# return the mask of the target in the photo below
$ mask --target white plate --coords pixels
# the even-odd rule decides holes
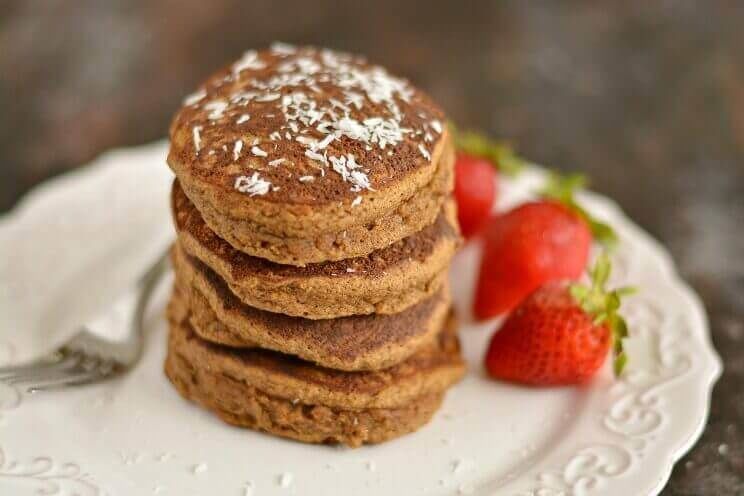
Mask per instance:
[[[505,385],[486,379],[481,366],[483,351],[495,322],[477,325],[466,322],[479,249],[473,244],[459,254],[452,271],[456,300],[465,321],[461,334],[470,373],[451,392],[431,423],[416,433],[382,445],[354,450],[306,445],[227,426],[208,413],[182,400],[162,375],[165,326],[162,317],[166,286],[151,306],[149,342],[143,362],[131,373],[112,382],[59,393],[25,396],[4,385],[0,391],[0,494],[223,495],[450,494],[507,495],[639,495],[659,493],[676,461],[695,442],[705,424],[711,389],[722,368],[711,346],[705,315],[698,298],[677,276],[668,254],[606,199],[588,193],[581,198],[587,208],[616,227],[622,242],[615,254],[615,283],[636,285],[641,293],[627,301],[625,311],[635,338],[631,346],[636,365],[624,379],[615,382],[608,368],[588,387],[537,390]],[[31,347],[60,339],[82,315],[89,315],[114,296],[171,237],[166,200],[170,177],[164,164],[165,144],[108,153],[88,168],[53,181],[36,190],[0,224],[0,360],[29,355]],[[523,200],[543,180],[540,170],[532,169],[515,181],[502,180],[501,207]],[[278,483],[283,473],[291,482],[287,488]]]

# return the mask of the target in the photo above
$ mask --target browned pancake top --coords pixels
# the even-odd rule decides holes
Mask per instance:
[[[444,288],[433,296],[399,313],[390,315],[362,315],[330,319],[314,320],[280,314],[257,309],[242,302],[230,291],[226,283],[213,271],[197,259],[186,255],[187,262],[206,280],[220,299],[220,303],[225,311],[236,312],[247,322],[265,329],[277,338],[296,341],[321,343],[324,349],[339,359],[350,360],[385,346],[402,343],[411,338],[429,331],[431,327],[431,317],[437,308],[448,304]]]
[[[238,374],[243,367],[257,369],[272,377],[272,383],[280,385],[283,378],[318,386],[332,393],[374,395],[388,387],[401,383],[418,375],[426,375],[442,368],[452,367],[461,368],[463,363],[456,331],[456,322],[454,317],[450,317],[438,339],[430,345],[425,347],[401,363],[390,368],[378,371],[340,371],[321,367],[291,356],[261,349],[234,349],[210,343],[199,338],[186,321],[171,327],[171,345],[177,353],[189,353],[192,359],[199,360],[200,366],[215,370],[227,369],[232,370],[232,374]],[[238,362],[239,367],[229,366]]]
[[[193,94],[187,98],[171,124],[171,148],[169,162],[176,161],[196,179],[228,191],[239,191],[247,196],[258,196],[270,202],[315,205],[352,198],[374,189],[378,190],[403,178],[412,171],[430,164],[435,147],[443,135],[444,117],[440,109],[423,93],[404,80],[390,75],[381,67],[369,64],[361,57],[316,48],[275,45],[266,50],[246,52],[240,60],[214,74]]]
[[[444,213],[440,213],[435,223],[419,232],[401,240],[383,249],[377,250],[366,256],[337,261],[311,264],[301,267],[279,264],[238,251],[214,233],[206,224],[198,211],[185,194],[176,179],[172,189],[172,206],[176,227],[179,232],[184,231],[193,237],[207,250],[215,254],[230,265],[233,276],[237,279],[251,275],[274,278],[321,276],[344,277],[377,274],[403,261],[412,260],[423,262],[433,251],[437,243],[444,239],[460,239],[457,230]]]

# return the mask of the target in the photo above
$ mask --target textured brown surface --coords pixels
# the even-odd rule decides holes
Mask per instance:
[[[464,365],[460,353],[454,318],[450,317],[437,340],[400,364],[382,371],[345,372],[318,367],[294,358],[270,351],[249,349],[239,350],[209,343],[197,337],[188,323],[190,310],[178,292],[174,292],[169,312],[170,330],[165,370],[167,376],[183,396],[213,411],[227,422],[307,442],[324,443],[343,443],[352,446],[381,442],[415,430],[427,422],[438,407],[445,391],[464,375]]]
[[[183,97],[210,73],[247,49],[277,39],[335,47],[365,54],[428,91],[459,125],[477,127],[514,142],[523,155],[543,164],[588,173],[595,189],[614,198],[642,226],[669,247],[682,272],[706,303],[715,344],[727,364],[714,392],[710,420],[701,441],[677,466],[663,496],[715,496],[744,494],[744,266],[744,240],[740,227],[744,221],[744,53],[744,3],[722,0],[675,2],[582,2],[473,0],[467,3],[437,0],[425,4],[387,0],[365,2],[252,0],[250,10],[239,0],[156,2],[140,0],[81,1],[49,0],[42,2],[6,2],[2,7],[0,66],[0,171],[0,211],[12,207],[23,192],[43,179],[81,165],[109,148],[137,144],[162,138]]]
[[[447,267],[460,241],[455,219],[454,205],[452,201],[447,202],[437,222],[422,231],[367,256],[347,260],[297,267],[277,264],[239,252],[218,237],[205,225],[196,211],[175,188],[174,193],[174,210],[179,239],[179,247],[189,255],[205,264],[227,282],[232,292],[248,305],[268,311],[301,317],[318,319],[375,313],[382,314],[396,313],[421,301],[439,290],[445,278]]]
[[[237,279],[248,277],[280,277],[307,278],[321,276],[332,276],[355,277],[361,275],[378,276],[403,260],[414,259],[422,263],[430,257],[440,239],[445,238],[457,241],[459,236],[458,227],[453,217],[453,204],[448,204],[448,210],[438,212],[432,224],[387,248],[378,250],[369,256],[357,257],[331,262],[309,264],[303,267],[280,264],[244,253],[230,246],[205,224],[200,214],[184,194],[176,180],[172,190],[172,206],[177,232],[186,234],[205,250],[215,253],[230,266],[233,277]]]
[[[352,447],[383,442],[416,430],[428,422],[441,403],[444,393],[430,395],[415,399],[408,405],[396,408],[383,408],[352,410],[305,404],[271,396],[256,388],[227,376],[207,370],[200,369],[183,357],[175,353],[170,353],[165,364],[165,373],[182,396],[210,410],[227,423],[309,443],[330,444],[343,444]]]
[[[441,206],[453,187],[454,150],[451,141],[445,141],[441,159],[436,161],[430,176],[416,190],[417,182],[402,182],[393,187],[397,192],[386,198],[368,199],[357,206],[337,204],[340,216],[313,213],[310,209],[301,215],[289,214],[278,206],[264,211],[255,201],[243,200],[237,205],[251,209],[251,214],[239,217],[219,211],[220,198],[206,199],[204,191],[180,174],[179,189],[183,190],[198,208],[202,220],[213,230],[239,251],[280,263],[301,266],[311,263],[337,260],[366,255],[374,250],[383,248],[430,225],[434,221]]]
[[[405,81],[390,75],[381,67],[367,64],[362,58],[323,49],[272,45],[270,49],[246,52],[238,61],[209,78],[195,93],[187,97],[171,124],[168,162],[191,200],[214,231],[243,252],[280,262],[298,265],[363,255],[411,234],[431,221],[449,187],[437,187],[436,176],[448,178],[452,165],[452,147],[443,113],[425,95]],[[427,194],[433,197],[422,212],[408,211],[409,219],[421,219],[418,226],[391,225],[371,233],[373,244],[339,239],[341,231],[353,229],[360,233],[371,224],[398,214],[413,197]]]
[[[306,237],[322,234],[332,229],[341,229],[372,221],[394,210],[432,183],[438,170],[441,177],[448,177],[447,171],[452,165],[452,144],[449,133],[445,131],[432,152],[432,158],[426,166],[413,171],[382,189],[364,190],[350,195],[348,200],[331,202],[324,205],[299,205],[270,202],[265,198],[271,194],[254,196],[233,190],[229,194],[194,180],[191,174],[185,173],[176,165],[170,164],[190,198],[202,212],[213,211],[215,217],[221,216],[250,225],[255,229],[277,236]],[[322,178],[331,178],[339,174],[327,172]],[[353,200],[361,196],[361,203],[353,206]],[[306,186],[320,181],[301,183]],[[394,150],[386,150],[385,156]]]
[[[377,369],[389,367],[405,359],[423,345],[434,339],[439,332],[449,309],[450,298],[446,287],[428,299],[397,314],[360,316],[321,320],[311,320],[258,310],[242,303],[231,292],[223,280],[206,266],[193,264],[174,254],[177,287],[191,310],[190,322],[195,332],[205,340],[234,347],[258,347],[296,356],[326,367],[343,370]]]
[[[371,408],[394,408],[402,406],[417,397],[442,392],[460,379],[464,372],[464,363],[461,356],[454,316],[448,319],[438,338],[401,363],[385,370],[349,372],[323,368],[297,358],[262,349],[237,349],[214,344],[197,337],[188,322],[189,309],[185,302],[178,300],[180,293],[174,293],[174,308],[169,313],[170,321],[169,350],[182,356],[196,367],[215,371],[251,385],[273,396],[305,403],[352,409]]]
[[[256,201],[316,207],[353,199],[356,195],[339,175],[331,171],[321,177],[317,163],[305,156],[306,146],[294,138],[300,133],[289,128],[282,110],[282,97],[301,94],[319,109],[330,107],[337,116],[361,122],[371,118],[391,118],[392,114],[385,103],[394,101],[401,115],[400,126],[409,130],[399,143],[366,146],[360,140],[344,135],[338,137],[322,150],[332,157],[351,153],[364,168],[375,190],[381,193],[395,182],[410,182],[410,174],[432,164],[417,148],[424,145],[432,153],[445,124],[443,112],[423,93],[405,81],[386,77],[384,69],[369,64],[362,57],[323,51],[310,47],[293,47],[290,54],[268,49],[255,52],[254,66],[235,73],[232,66],[217,71],[199,88],[206,93],[198,102],[183,105],[175,116],[170,131],[172,145],[168,160],[179,175],[183,174],[203,185],[216,186],[240,203]],[[234,190],[235,176],[248,175],[261,170],[261,175],[279,189],[259,198],[249,199]],[[371,101],[362,86],[354,82],[354,77],[374,77],[374,86],[381,87],[386,80],[411,92],[409,97],[394,89],[389,99]],[[311,125],[297,124],[303,136],[322,140],[327,134],[316,130],[318,123],[331,120],[328,115],[314,117]],[[255,143],[269,154],[266,158],[253,155],[248,150],[235,160],[232,147],[238,138],[249,146]],[[210,117],[209,102],[224,101],[229,105],[217,119]],[[277,89],[256,87],[256,81],[266,84],[272,81],[282,81]],[[195,146],[193,135],[194,125],[202,128],[199,147]],[[362,106],[351,104],[345,95],[355,91]],[[307,183],[298,182],[298,176],[313,175],[317,179]],[[279,166],[271,166],[266,163],[279,158],[287,160]],[[256,96],[235,103],[235,97],[247,94]],[[296,67],[301,63],[314,66],[311,71]],[[236,124],[241,115],[251,116],[245,123]],[[280,130],[281,138],[272,140],[269,135]],[[347,81],[346,85],[335,84],[337,76]],[[284,139],[285,132],[293,133],[292,139]],[[438,121],[437,130],[431,126],[432,121]],[[313,79],[316,83],[308,84],[304,79]],[[327,57],[331,57],[334,63],[325,63]],[[299,76],[303,81],[295,81],[293,76]],[[425,132],[432,136],[425,140]]]

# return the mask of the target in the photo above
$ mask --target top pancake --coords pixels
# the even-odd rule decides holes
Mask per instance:
[[[277,237],[310,238],[364,224],[392,213],[430,183],[449,142],[442,112],[419,89],[358,57],[313,48],[280,46],[257,52],[248,52],[236,63],[215,73],[197,92],[189,97],[176,115],[170,129],[171,145],[168,161],[192,201],[200,211],[248,223],[253,230]],[[283,263],[304,263],[300,260]]]

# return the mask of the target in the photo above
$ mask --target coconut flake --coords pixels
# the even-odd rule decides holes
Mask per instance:
[[[266,93],[255,98],[255,101],[260,102],[268,102],[272,101],[277,100],[281,97],[281,93]]]
[[[423,144],[419,144],[418,147],[419,150],[422,156],[427,160],[431,160],[431,156],[429,152],[424,146]]]
[[[253,145],[251,149],[251,153],[256,156],[264,157],[268,156],[268,153],[263,150],[259,147],[255,145]]]
[[[202,126],[194,126],[192,129],[192,133],[194,146],[197,153],[200,151],[201,147],[201,135],[200,133],[202,129]]]
[[[307,146],[313,150],[317,143],[317,140],[313,138],[306,136],[296,136],[295,140]]]
[[[225,111],[229,105],[227,101],[223,100],[213,100],[204,104],[203,108],[210,112],[207,117],[211,120],[215,120],[219,119],[223,116]]]
[[[361,170],[361,165],[357,163],[353,154],[349,154],[339,157],[329,157],[333,170],[341,176],[343,180],[352,184],[351,191],[359,192],[363,189],[372,189],[369,180],[365,172]]]
[[[242,124],[250,120],[250,115],[248,114],[243,114],[236,120],[236,124]]]
[[[292,473],[288,472],[285,472],[279,476],[278,481],[279,486],[283,488],[287,488],[292,485],[294,477]]]
[[[335,136],[331,134],[328,135],[314,146],[315,150],[318,150],[326,148],[335,138]]]
[[[253,50],[249,50],[244,53],[239,60],[232,65],[232,71],[235,76],[237,76],[244,70],[250,69],[257,70],[265,68],[266,64],[259,59],[257,51]]]
[[[271,183],[263,179],[259,176],[258,172],[254,172],[252,176],[241,176],[237,177],[234,184],[234,188],[242,193],[246,193],[251,196],[264,195],[268,192],[271,187]]]
[[[192,93],[184,98],[183,103],[184,106],[190,106],[195,104],[202,100],[207,95],[206,90],[200,89],[193,93]]]
[[[314,160],[327,164],[328,160],[325,156],[310,149],[309,149],[305,151],[305,156],[306,156],[311,159]]]
[[[243,488],[243,496],[253,496],[254,494],[254,485],[253,481],[248,480]]]
[[[293,45],[282,42],[276,41],[271,44],[270,48],[272,52],[277,55],[281,55],[286,56],[295,54],[297,52],[297,48]]]
[[[237,161],[240,156],[241,151],[243,146],[243,144],[242,140],[237,140],[234,145],[233,152],[233,161]]]
[[[351,91],[345,91],[344,95],[346,99],[346,103],[353,106],[358,109],[361,109],[364,105],[364,96],[358,93]]]

